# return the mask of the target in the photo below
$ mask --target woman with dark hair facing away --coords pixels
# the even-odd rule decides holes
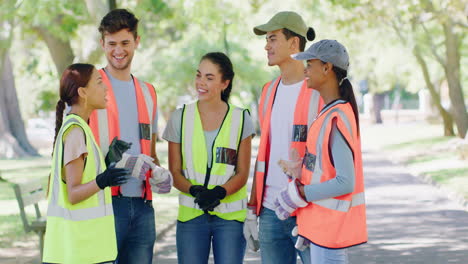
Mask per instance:
[[[93,65],[77,63],[69,66],[63,73],[60,82],[60,99],[57,104],[56,111],[56,125],[50,178],[49,183],[47,220],[43,260],[44,263],[65,263],[69,264],[96,263],[113,263],[117,256],[117,247],[110,189],[105,187],[120,185],[127,181],[130,172],[123,168],[115,168],[113,163],[107,169],[100,150],[87,123],[92,110],[105,108],[107,87],[102,83],[101,76]],[[63,119],[63,113],[66,105],[71,107],[70,111]]]
[[[315,264],[328,263],[348,263],[347,252],[346,248],[367,242],[366,211],[364,193],[364,184],[359,126],[358,110],[352,86],[348,78],[347,73],[349,66],[349,57],[345,47],[335,40],[322,40],[312,45],[307,51],[291,55],[295,60],[307,60],[305,72],[307,79],[308,87],[318,91],[326,104],[310,128],[307,139],[305,156],[298,166],[282,166],[285,172],[298,178],[293,181],[281,192],[276,201],[277,207],[275,211],[279,218],[286,219],[294,210],[297,214],[297,227],[293,232],[300,236],[296,247],[304,247],[310,243],[311,262]]]
[[[184,264],[208,264],[210,249],[213,245],[214,263],[239,264],[243,262],[246,244],[243,234],[243,226],[246,216],[247,182],[250,165],[251,151],[251,140],[255,133],[249,112],[227,103],[231,92],[234,73],[231,61],[225,54],[218,52],[204,54],[199,64],[196,75],[195,86],[199,99],[193,103],[187,104],[173,112],[162,137],[169,142],[169,167],[174,179],[174,185],[179,191],[179,207],[176,238],[178,262]]]

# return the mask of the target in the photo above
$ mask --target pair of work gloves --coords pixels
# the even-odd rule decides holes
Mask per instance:
[[[106,187],[119,186],[127,182],[130,178],[131,172],[128,168],[120,167],[116,167],[116,163],[121,159],[124,152],[128,150],[131,146],[131,144],[121,140],[118,140],[116,136],[112,141],[109,147],[109,150],[105,158],[105,163],[107,167],[105,171],[100,174],[96,176],[96,182],[99,188],[103,189]]]
[[[260,249],[259,237],[258,232],[257,217],[255,213],[255,208],[249,207],[247,211],[247,217],[244,223],[243,232],[245,240],[246,239],[248,247],[255,252]],[[295,245],[295,248],[301,251],[305,250],[306,248],[310,246],[310,241],[306,238],[302,236],[298,235],[298,228],[296,224],[292,231],[292,235],[297,238]]]
[[[202,185],[193,185],[189,188],[189,192],[195,199],[195,203],[197,203],[201,210],[206,211],[213,211],[215,207],[219,205],[221,200],[225,198],[227,193],[225,188],[221,186],[216,186],[212,189],[209,189]]]
[[[149,179],[152,191],[160,194],[164,194],[169,193],[173,184],[173,179],[172,175],[169,170],[163,168],[153,163],[154,159],[147,155],[143,154],[135,155],[131,155],[124,153],[121,160],[116,164],[116,167],[123,168],[127,168],[131,173],[131,177],[137,178],[141,180],[146,180],[146,174],[151,170],[151,175]]]
[[[290,217],[291,214],[298,208],[307,206],[308,204],[301,195],[298,188],[301,184],[299,180],[301,178],[302,164],[303,159],[299,155],[296,149],[292,149],[289,154],[290,160],[279,160],[278,164],[286,175],[290,181],[284,190],[281,190],[275,202],[275,213],[280,220],[284,220]],[[248,243],[249,248],[254,251],[259,250],[258,236],[257,217],[255,213],[255,208],[249,206],[246,220],[244,224],[244,236]],[[303,237],[298,235],[297,225],[292,231],[292,236],[298,236],[295,246],[298,250],[304,250],[309,246],[310,241]]]
[[[125,153],[131,146],[131,144],[121,140],[114,138],[109,148],[109,151],[106,157],[106,163],[111,163],[106,171],[109,171],[108,176],[105,178],[109,181],[113,181],[110,186],[117,186],[123,184],[128,181],[129,177],[137,178],[142,180],[146,180],[146,175],[151,169],[151,177],[148,179],[153,192],[164,194],[169,192],[173,184],[173,178],[169,170],[160,167],[153,163],[153,158],[144,154],[132,155]],[[95,180],[98,182],[98,176]],[[125,177],[121,175],[125,173]]]

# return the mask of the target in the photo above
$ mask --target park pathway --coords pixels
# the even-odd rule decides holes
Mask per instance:
[[[420,179],[407,173],[404,167],[392,163],[377,150],[365,149],[363,153],[366,190],[367,217],[369,240],[367,244],[349,249],[350,263],[441,263],[468,263],[468,212],[457,203],[447,198],[446,194],[438,188],[424,182]],[[168,232],[166,237],[157,243],[156,249],[157,253],[153,263],[164,264],[177,263],[175,243],[175,227]],[[248,251],[244,263],[260,263],[259,254]]]

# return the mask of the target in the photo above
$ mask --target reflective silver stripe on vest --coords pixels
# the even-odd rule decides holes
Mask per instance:
[[[185,128],[184,135],[184,152],[185,158],[186,168],[183,172],[184,176],[189,179],[195,179],[199,183],[204,183],[206,175],[195,171],[193,164],[192,144],[194,132],[194,124],[195,118],[184,118],[184,124]],[[239,108],[232,108],[231,124],[230,139],[229,143],[229,147],[237,151],[238,139],[238,132],[243,112],[243,110]],[[227,182],[235,173],[235,166],[230,165],[226,164],[226,175],[219,175],[211,174],[211,176],[208,185],[221,185]],[[186,117],[195,117],[196,106],[195,104],[190,104],[185,106]]]
[[[320,98],[320,93],[315,90],[313,90],[309,104],[308,119],[308,127],[309,129],[311,125],[317,116],[318,114],[318,106]]]
[[[231,124],[231,128],[240,128],[239,127],[241,119],[241,114],[243,114],[243,110],[239,108],[235,107],[232,112]],[[231,129],[230,134],[230,138],[229,147],[237,151],[238,144],[238,130],[232,129]]]
[[[265,173],[265,162],[263,161],[258,161],[257,159],[255,167],[255,171],[258,172]]]
[[[265,99],[263,106],[263,112],[262,117],[265,118],[265,113],[267,109],[270,96],[271,96],[274,85],[277,79],[273,79],[268,87],[267,93]],[[260,124],[260,128],[262,125],[263,124]]]
[[[234,166],[230,165],[225,165],[228,167],[225,169],[232,167],[232,169],[229,169],[230,174],[223,175],[219,175],[211,174],[208,184],[209,185],[221,185],[227,182],[234,174],[233,170]],[[195,172],[190,173],[190,179],[194,179],[200,184],[204,183],[206,175],[201,173]],[[182,173],[186,178],[189,178],[188,175],[188,170],[183,170]]]
[[[108,123],[107,110],[105,109],[97,109],[97,114],[98,120],[97,120],[99,132],[100,147],[102,151],[102,153],[107,154],[109,147],[110,144],[109,139],[109,132]]]
[[[230,213],[239,211],[245,209],[247,209],[247,198],[245,198],[240,200],[229,203],[222,203],[214,208],[214,212],[223,213]],[[201,210],[201,208],[195,202],[195,198],[193,197],[182,194],[179,194],[179,203],[184,206]]]
[[[48,210],[47,215],[50,216],[63,218],[67,220],[78,221],[88,220],[110,215],[113,215],[112,204],[105,204],[105,195],[104,190],[97,191],[99,205],[95,207],[72,210],[60,206],[58,202],[60,193],[60,188],[59,186],[61,178],[60,174],[61,168],[59,162],[59,150],[58,146],[62,145],[63,129],[71,123],[81,123],[75,118],[69,118],[62,126],[59,136],[56,141],[55,152],[55,163],[53,184],[52,189],[50,202],[48,206]],[[92,142],[87,142],[87,144],[92,144],[93,148],[96,165],[96,174],[102,173],[102,171],[99,153],[97,145]],[[88,135],[84,131],[85,136]]]
[[[184,159],[187,170],[183,170],[187,173],[183,175],[190,180],[192,174],[194,176],[196,181],[203,184],[205,175],[203,175],[203,180],[199,181],[197,178],[197,175],[194,169],[193,162],[193,155],[191,145],[190,143],[192,139],[194,133],[195,109],[195,104],[189,104],[185,106],[186,114],[183,114],[187,117],[193,117],[191,118],[183,118],[185,132],[184,130],[184,150],[183,148],[185,158]]]
[[[336,108],[332,110],[328,113],[327,114],[320,130],[318,140],[317,138],[316,153],[317,157],[315,163],[315,168],[314,170],[312,179],[311,184],[316,184],[320,183],[320,180],[323,172],[321,167],[322,163],[322,152],[325,134],[325,131],[327,126],[323,124],[327,124],[333,113],[338,112],[338,113],[348,128],[351,128],[351,124],[347,117],[341,109]]]
[[[139,83],[143,93],[143,96],[145,100],[147,110],[150,123],[151,124],[153,119],[153,102],[151,94],[149,90],[150,89],[146,84],[146,83],[139,81]],[[149,129],[150,127],[150,136],[153,134],[152,127],[150,124]]]
[[[237,154],[236,161],[239,154],[238,152],[238,138],[239,134],[238,132],[240,124],[242,118],[243,110],[239,108],[235,107],[232,112],[231,123],[230,137],[229,148],[236,150]],[[213,182],[218,182],[213,185],[221,185],[225,183],[235,174],[235,170],[236,166],[226,164],[226,174],[222,176],[212,174],[210,178],[210,183],[213,179]],[[242,138],[242,130],[240,136]]]
[[[332,198],[315,201],[313,203],[321,206],[331,210],[335,210],[343,212],[348,212],[350,208],[356,206],[360,205],[365,204],[365,196],[364,192],[363,192],[353,195],[352,200],[352,201],[341,200]]]
[[[73,221],[82,221],[87,220],[94,219],[107,216],[112,215],[112,203],[103,206],[87,208],[71,210],[61,207],[55,203],[54,205],[50,204],[48,207],[48,216],[58,217]]]

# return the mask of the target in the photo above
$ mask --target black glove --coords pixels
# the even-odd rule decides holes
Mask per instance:
[[[124,168],[115,168],[115,163],[111,163],[107,169],[96,177],[96,182],[99,188],[102,189],[109,186],[118,186],[123,184],[127,182],[130,177],[130,172],[128,169]]]
[[[189,190],[189,192],[193,197],[197,197],[197,195],[203,191],[206,191],[207,190],[206,187],[205,187],[201,185],[192,185]]]
[[[206,190],[201,192],[197,194],[195,201],[203,211],[213,211],[215,207],[219,205],[220,204],[220,200],[225,198],[226,196],[226,191],[223,187],[219,186],[217,186],[212,189]]]
[[[114,137],[109,147],[109,148],[108,152],[105,158],[105,162],[107,166],[113,162],[117,163],[117,162],[121,160],[122,156],[122,154],[126,151],[131,147],[132,143],[130,143],[117,139],[117,137]]]

